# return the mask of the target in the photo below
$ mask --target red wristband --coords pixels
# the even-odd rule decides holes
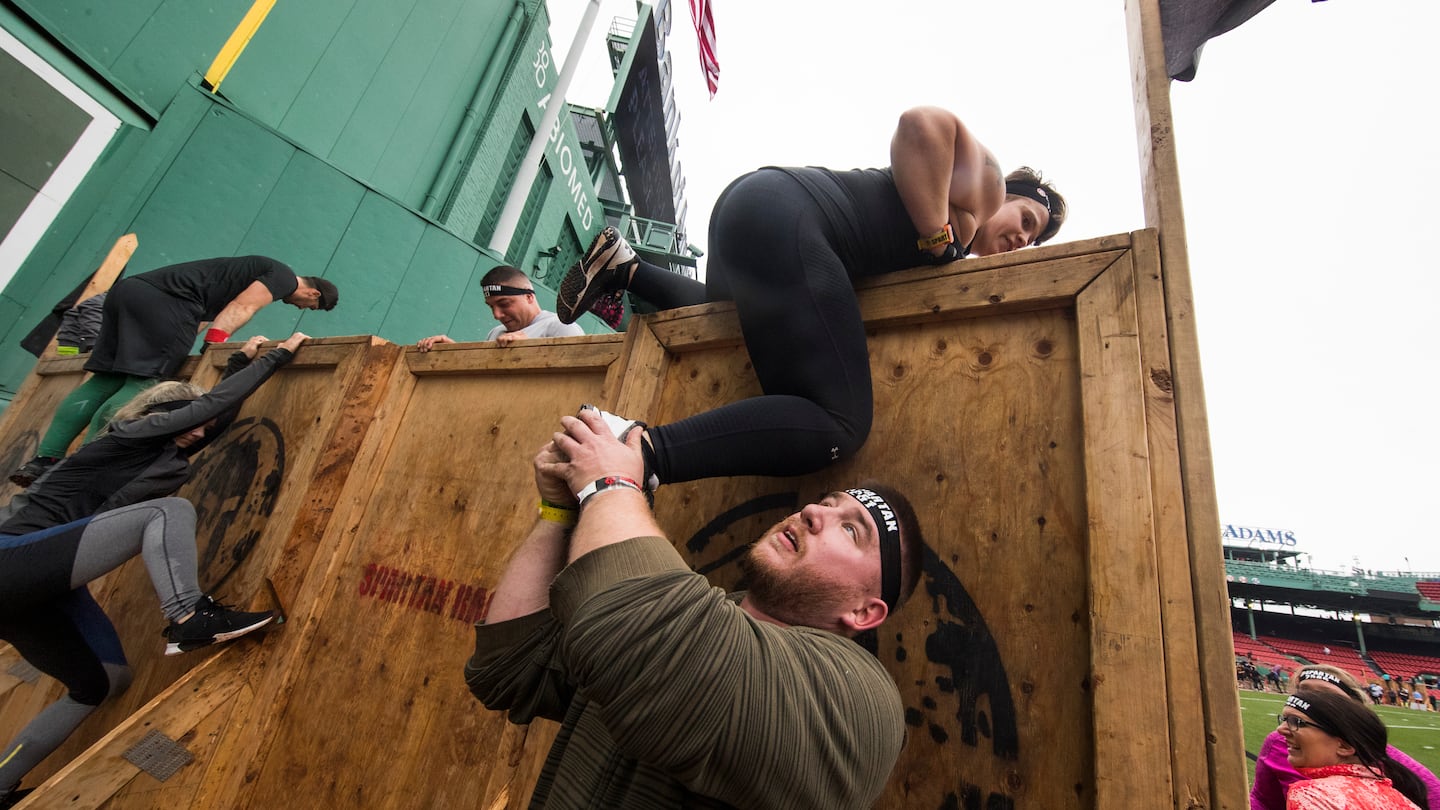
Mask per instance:
[[[205,333],[204,340],[205,343],[223,343],[230,337],[230,333],[215,328],[211,328]]]
[[[583,508],[586,501],[593,496],[605,491],[620,488],[627,488],[644,494],[642,487],[634,480],[624,476],[610,475],[592,482],[575,494],[578,506]]]

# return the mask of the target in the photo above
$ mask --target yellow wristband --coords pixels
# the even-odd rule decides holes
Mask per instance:
[[[950,224],[946,223],[942,229],[934,234],[917,240],[917,248],[920,250],[928,250],[940,246],[950,244],[954,242],[953,230]]]
[[[578,521],[578,509],[553,505],[541,499],[538,505],[538,513],[541,520],[567,525],[575,525]]]

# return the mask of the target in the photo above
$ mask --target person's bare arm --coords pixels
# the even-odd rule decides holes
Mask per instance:
[[[937,107],[917,107],[902,113],[891,143],[891,166],[897,189],[919,237],[937,233],[948,223],[952,225],[957,246],[968,245],[981,224],[994,214],[1004,202],[1003,175],[995,158],[968,130],[955,114]],[[945,249],[942,244],[931,250],[937,256]]]
[[[213,321],[211,328],[232,334],[243,326],[262,308],[275,300],[270,290],[261,282],[255,281],[225,306]]]
[[[563,431],[555,434],[554,444],[563,460],[543,465],[545,472],[563,479],[572,492],[578,493],[592,482],[607,476],[620,476],[638,483],[644,479],[644,463],[641,450],[642,430],[633,430],[623,445],[614,437],[597,411],[583,409],[577,417],[561,417]],[[650,510],[644,493],[628,487],[615,487],[592,496],[584,504],[578,525],[570,543],[569,558],[572,562],[592,550],[637,537],[663,535]]]
[[[568,561],[569,540],[573,526],[541,518],[536,521],[530,533],[512,556],[494,590],[486,616],[486,624],[492,624],[532,614],[549,606],[549,590],[551,583]],[[574,507],[574,500],[564,479],[541,469],[561,461],[553,441],[541,448],[534,461],[534,471],[537,490],[541,499],[552,504]]]

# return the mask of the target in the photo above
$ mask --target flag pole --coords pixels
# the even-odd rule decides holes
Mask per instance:
[[[599,10],[600,0],[589,0],[555,87],[548,97],[540,124],[521,163],[489,244],[490,248],[503,256],[507,254],[524,206],[538,173],[543,150],[565,104],[565,98],[585,44]]]

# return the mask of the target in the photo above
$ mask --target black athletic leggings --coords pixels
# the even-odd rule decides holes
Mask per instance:
[[[630,284],[630,292],[659,307],[669,308],[719,300],[734,300],[747,348],[764,394],[649,430],[658,478],[665,483],[734,475],[792,476],[813,472],[858,451],[871,428],[873,402],[867,343],[856,296],[834,234],[809,194],[792,177],[778,170],[763,170],[739,178],[719,197],[712,213],[706,286],[643,263]]]

